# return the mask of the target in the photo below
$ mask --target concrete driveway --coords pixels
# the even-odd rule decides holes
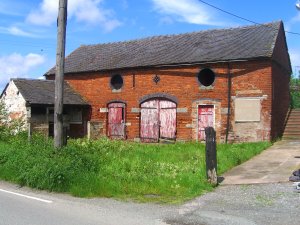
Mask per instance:
[[[300,140],[285,140],[277,142],[272,146],[258,155],[246,162],[236,167],[222,175],[224,179],[221,183],[221,185],[245,184],[274,183],[287,182],[293,171],[300,168]]]

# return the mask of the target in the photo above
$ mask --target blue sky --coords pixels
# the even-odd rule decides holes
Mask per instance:
[[[184,33],[194,31],[251,25],[251,23],[226,14],[207,5],[198,0],[83,0],[68,0],[68,20],[66,54],[71,52],[82,44],[94,44],[128,40],[157,35]],[[56,46],[56,24],[58,0],[0,0],[0,91],[11,78],[19,77],[30,78],[39,78],[55,64]],[[253,0],[249,1],[231,0],[204,0],[208,3],[242,17],[260,23],[282,20],[287,31],[300,33],[300,10],[296,9],[295,4],[298,0]],[[296,70],[300,69],[300,35],[287,34],[287,41],[293,69]]]

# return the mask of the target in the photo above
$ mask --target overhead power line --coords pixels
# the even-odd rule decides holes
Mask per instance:
[[[197,0],[200,2],[209,6],[222,12],[237,18],[257,25],[262,25],[262,24],[252,20],[246,18],[235,14],[220,8],[216,6],[202,0]],[[300,33],[288,31],[284,31],[287,33],[291,34],[298,35],[300,36]]]

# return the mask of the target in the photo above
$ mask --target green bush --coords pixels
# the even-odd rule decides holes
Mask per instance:
[[[9,134],[9,132],[7,128],[8,126],[7,122],[8,116],[8,114],[4,104],[2,100],[0,102],[0,140],[6,140]]]
[[[52,191],[60,191],[64,192],[69,190],[72,181],[78,174],[98,171],[99,167],[99,159],[88,152],[80,151],[81,149],[72,146],[68,148],[64,148],[60,150],[54,149],[52,140],[46,140],[43,136],[36,135],[32,137],[32,141],[28,143],[25,135],[16,135],[9,140],[10,145],[6,145],[6,149],[1,149],[0,154],[0,169],[1,167],[0,178],[7,180],[11,180],[20,184],[40,189],[46,189]]]
[[[9,119],[8,112],[3,101],[1,99],[0,102],[0,141],[4,141],[8,140],[11,136],[15,135],[23,131],[24,129],[24,123],[25,123],[23,118],[13,119],[14,120]]]

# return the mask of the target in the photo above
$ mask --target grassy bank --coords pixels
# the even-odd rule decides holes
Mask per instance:
[[[60,150],[54,150],[51,141],[46,141],[40,137],[35,137],[29,145],[24,138],[17,137],[5,142],[0,142],[0,179],[1,179],[36,188],[60,192],[68,192],[76,196],[87,197],[97,196],[102,197],[111,197],[123,199],[133,199],[141,201],[148,201],[173,203],[185,201],[214,188],[206,181],[205,170],[205,145],[196,143],[179,143],[172,145],[149,145],[102,139],[97,141],[77,140],[69,141],[68,146]],[[262,143],[255,143],[224,145],[218,144],[218,173],[220,174],[257,154],[271,144],[264,142]]]

